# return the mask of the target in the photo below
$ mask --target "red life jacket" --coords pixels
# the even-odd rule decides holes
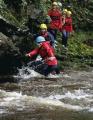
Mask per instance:
[[[48,11],[48,15],[49,15],[52,21],[50,23],[50,28],[53,29],[59,29],[57,30],[61,29],[62,25],[62,15],[60,10],[58,9],[54,10],[52,9]]]
[[[73,31],[72,22],[72,18],[70,17],[66,17],[65,19],[65,23],[62,28],[62,30],[66,30],[68,32],[72,32]]]
[[[54,55],[54,50],[51,46],[49,42],[50,41],[44,41],[46,42],[42,42],[40,47],[35,49],[29,53],[28,53],[31,57],[38,54],[44,59],[46,64],[51,65],[57,65],[57,60],[55,56]],[[52,58],[52,59],[51,60],[51,58]]]

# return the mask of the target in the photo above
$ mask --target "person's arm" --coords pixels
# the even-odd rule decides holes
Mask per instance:
[[[37,48],[35,49],[30,52],[25,55],[31,57],[32,57],[37,54],[38,54],[39,48]]]
[[[65,23],[65,19],[66,21],[65,15],[63,15],[62,20],[62,27]]]
[[[47,44],[44,46],[44,48],[46,51],[48,56],[50,57],[54,57],[53,48],[49,47],[51,46]]]
[[[54,44],[54,40],[55,42],[54,37],[50,32],[49,32],[48,31],[49,39],[51,45]]]
[[[62,13],[60,11],[60,24],[59,29],[62,29]]]
[[[48,47],[50,48],[47,48],[47,52],[48,56],[47,60],[51,60],[55,59],[55,56],[52,48]]]

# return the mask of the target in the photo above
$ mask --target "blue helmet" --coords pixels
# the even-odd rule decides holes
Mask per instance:
[[[45,38],[41,36],[38,36],[35,41],[37,44],[45,41]]]

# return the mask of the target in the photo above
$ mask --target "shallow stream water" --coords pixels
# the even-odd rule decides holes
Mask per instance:
[[[0,120],[93,120],[93,70],[87,71],[70,71],[62,73],[62,76],[58,78],[40,78],[40,75],[36,73],[32,70],[30,70],[30,74],[28,75],[24,73],[20,69],[20,75],[21,77],[19,82],[17,83],[6,83],[0,84]]]

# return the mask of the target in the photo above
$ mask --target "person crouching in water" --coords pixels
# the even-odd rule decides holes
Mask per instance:
[[[31,57],[33,57],[35,55],[40,55],[44,61],[45,67],[41,69],[43,69],[43,73],[42,74],[46,76],[48,76],[50,73],[55,72],[57,73],[55,74],[59,74],[60,73],[58,67],[58,62],[54,54],[54,50],[52,46],[51,48],[50,42],[45,40],[45,38],[41,36],[38,36],[35,41],[38,46],[38,47],[33,50],[30,52],[26,54],[26,56]]]
[[[50,44],[53,48],[54,46],[54,41],[55,43],[54,38],[54,37],[51,33],[47,31],[47,25],[43,23],[41,24],[40,25],[40,29],[39,33],[37,33],[34,37],[35,40],[38,36],[43,36],[44,37],[46,41],[50,41]]]

